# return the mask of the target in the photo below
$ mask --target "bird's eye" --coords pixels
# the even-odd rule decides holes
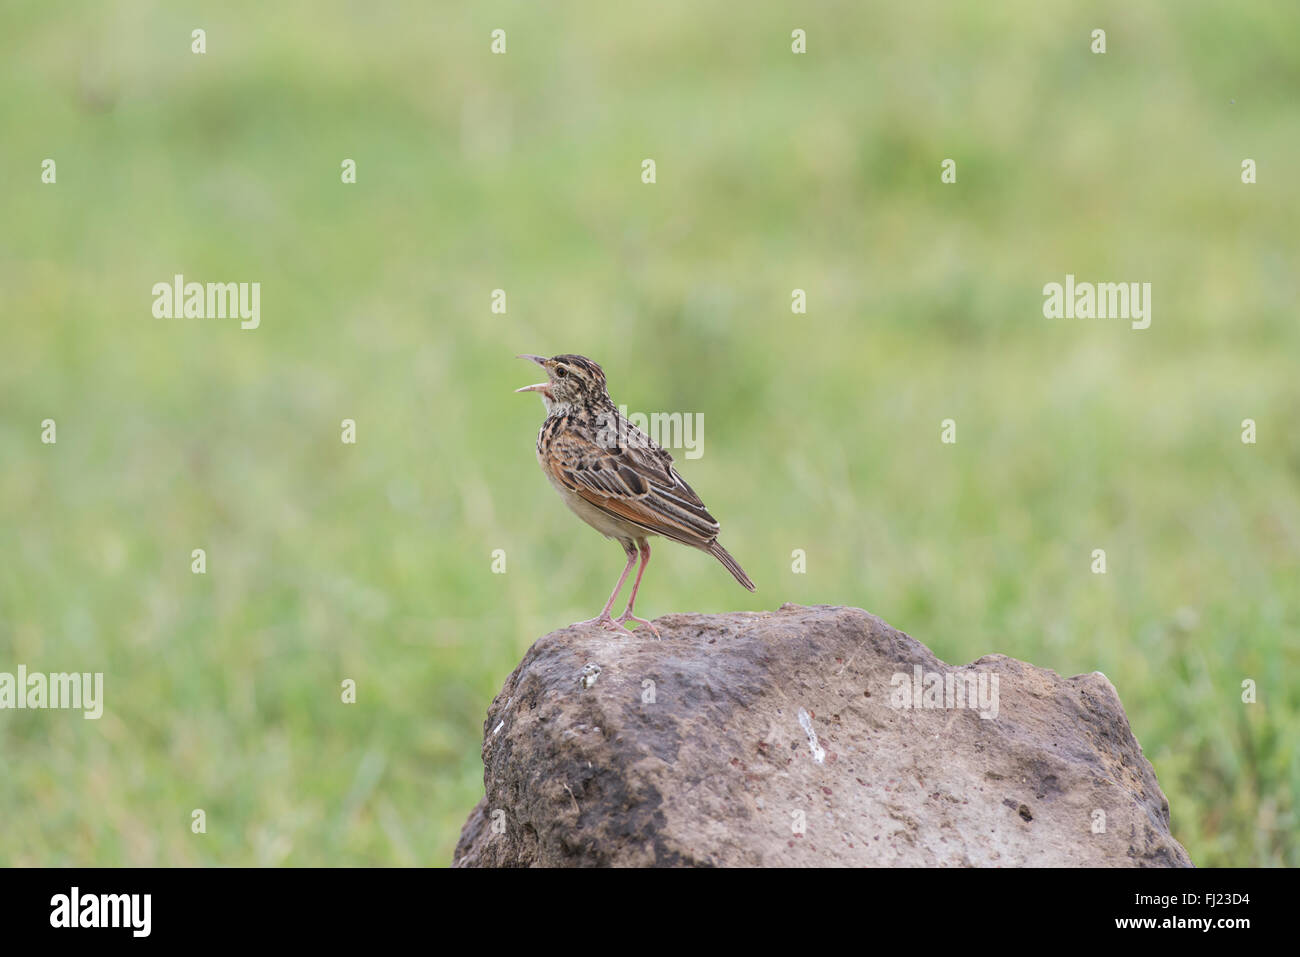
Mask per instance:
[[[557,366],[555,372],[556,378],[562,378],[567,376],[567,371],[566,367],[562,366]]]

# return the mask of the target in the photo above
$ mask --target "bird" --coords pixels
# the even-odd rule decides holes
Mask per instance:
[[[549,358],[527,354],[516,357],[534,362],[546,370],[547,380],[514,391],[539,393],[548,414],[538,433],[536,449],[540,466],[567,506],[588,525],[622,545],[628,561],[600,615],[576,624],[628,631],[627,621],[647,626],[657,638],[658,630],[650,621],[632,614],[636,595],[650,557],[649,537],[659,536],[705,551],[719,560],[743,587],[753,592],[756,585],[718,540],[720,526],[695,492],[678,473],[669,454],[618,410],[608,392],[604,373],[598,363],[578,354],[561,354]],[[616,620],[609,614],[639,554],[641,561],[624,614]]]

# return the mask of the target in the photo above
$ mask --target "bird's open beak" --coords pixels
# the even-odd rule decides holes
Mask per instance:
[[[526,386],[514,391],[517,393],[531,391],[540,392],[548,396],[550,395],[550,382],[549,381]],[[539,356],[527,354],[523,354],[516,357],[518,358],[530,360],[544,366],[545,359]]]

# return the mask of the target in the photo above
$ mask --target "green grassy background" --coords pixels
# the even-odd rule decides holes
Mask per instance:
[[[760,590],[750,596],[705,555],[661,547],[637,603],[642,614],[775,608],[785,601],[861,605],[958,663],[1000,651],[1067,674],[1102,670],[1114,683],[1171,803],[1174,833],[1200,865],[1299,865],[1300,461],[1297,299],[1300,7],[1265,2],[808,4],[346,3],[74,3],[9,0],[0,14],[0,669],[105,671],[107,712],[98,723],[67,712],[0,712],[0,862],[11,864],[445,864],[482,786],[479,745],[489,700],[536,636],[597,611],[621,565],[621,552],[564,510],[533,461],[541,403],[510,391],[537,378],[516,352],[582,352],[604,364],[616,402],[704,414],[705,457],[680,463]],[[150,286],[179,272],[194,280],[262,282],[262,325],[152,318]],[[1041,287],[1070,271],[1083,280],[1152,282],[1154,323],[1043,319]],[[489,31],[507,29],[508,54],[490,55]],[[341,679],[357,680],[358,705],[339,704]],[[1107,549],[1109,574],[1090,574],[1091,549]],[[1240,183],[1242,158],[1258,160],[1259,184]],[[808,290],[808,315],[790,314],[793,288]],[[958,421],[958,444],[940,444],[940,420]],[[190,551],[207,549],[208,574],[190,574]],[[807,30],[809,53],[790,54],[792,28]],[[57,160],[58,185],[39,183],[43,158]],[[341,419],[358,421],[357,445],[340,443]],[[358,184],[339,183],[343,158],[357,160]],[[1089,53],[1094,27],[1107,29],[1108,53]],[[194,27],[207,29],[207,55],[189,52]],[[657,159],[657,185],[639,182],[644,157]],[[38,441],[45,417],[57,420],[57,446]],[[945,157],[958,161],[957,185],[939,183]],[[190,834],[191,809],[207,811],[207,834]],[[1245,417],[1258,421],[1258,445],[1239,441]],[[496,287],[508,291],[507,315],[488,311]],[[1241,704],[1242,680],[1258,682],[1258,704]],[[793,549],[808,551],[807,575],[790,571]],[[507,551],[508,573],[490,573],[495,548]]]

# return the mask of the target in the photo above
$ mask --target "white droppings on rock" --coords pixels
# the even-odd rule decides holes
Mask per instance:
[[[797,716],[800,724],[807,736],[814,761],[819,764],[824,763],[825,753],[820,745],[812,723],[812,718],[802,706],[798,711]]]

